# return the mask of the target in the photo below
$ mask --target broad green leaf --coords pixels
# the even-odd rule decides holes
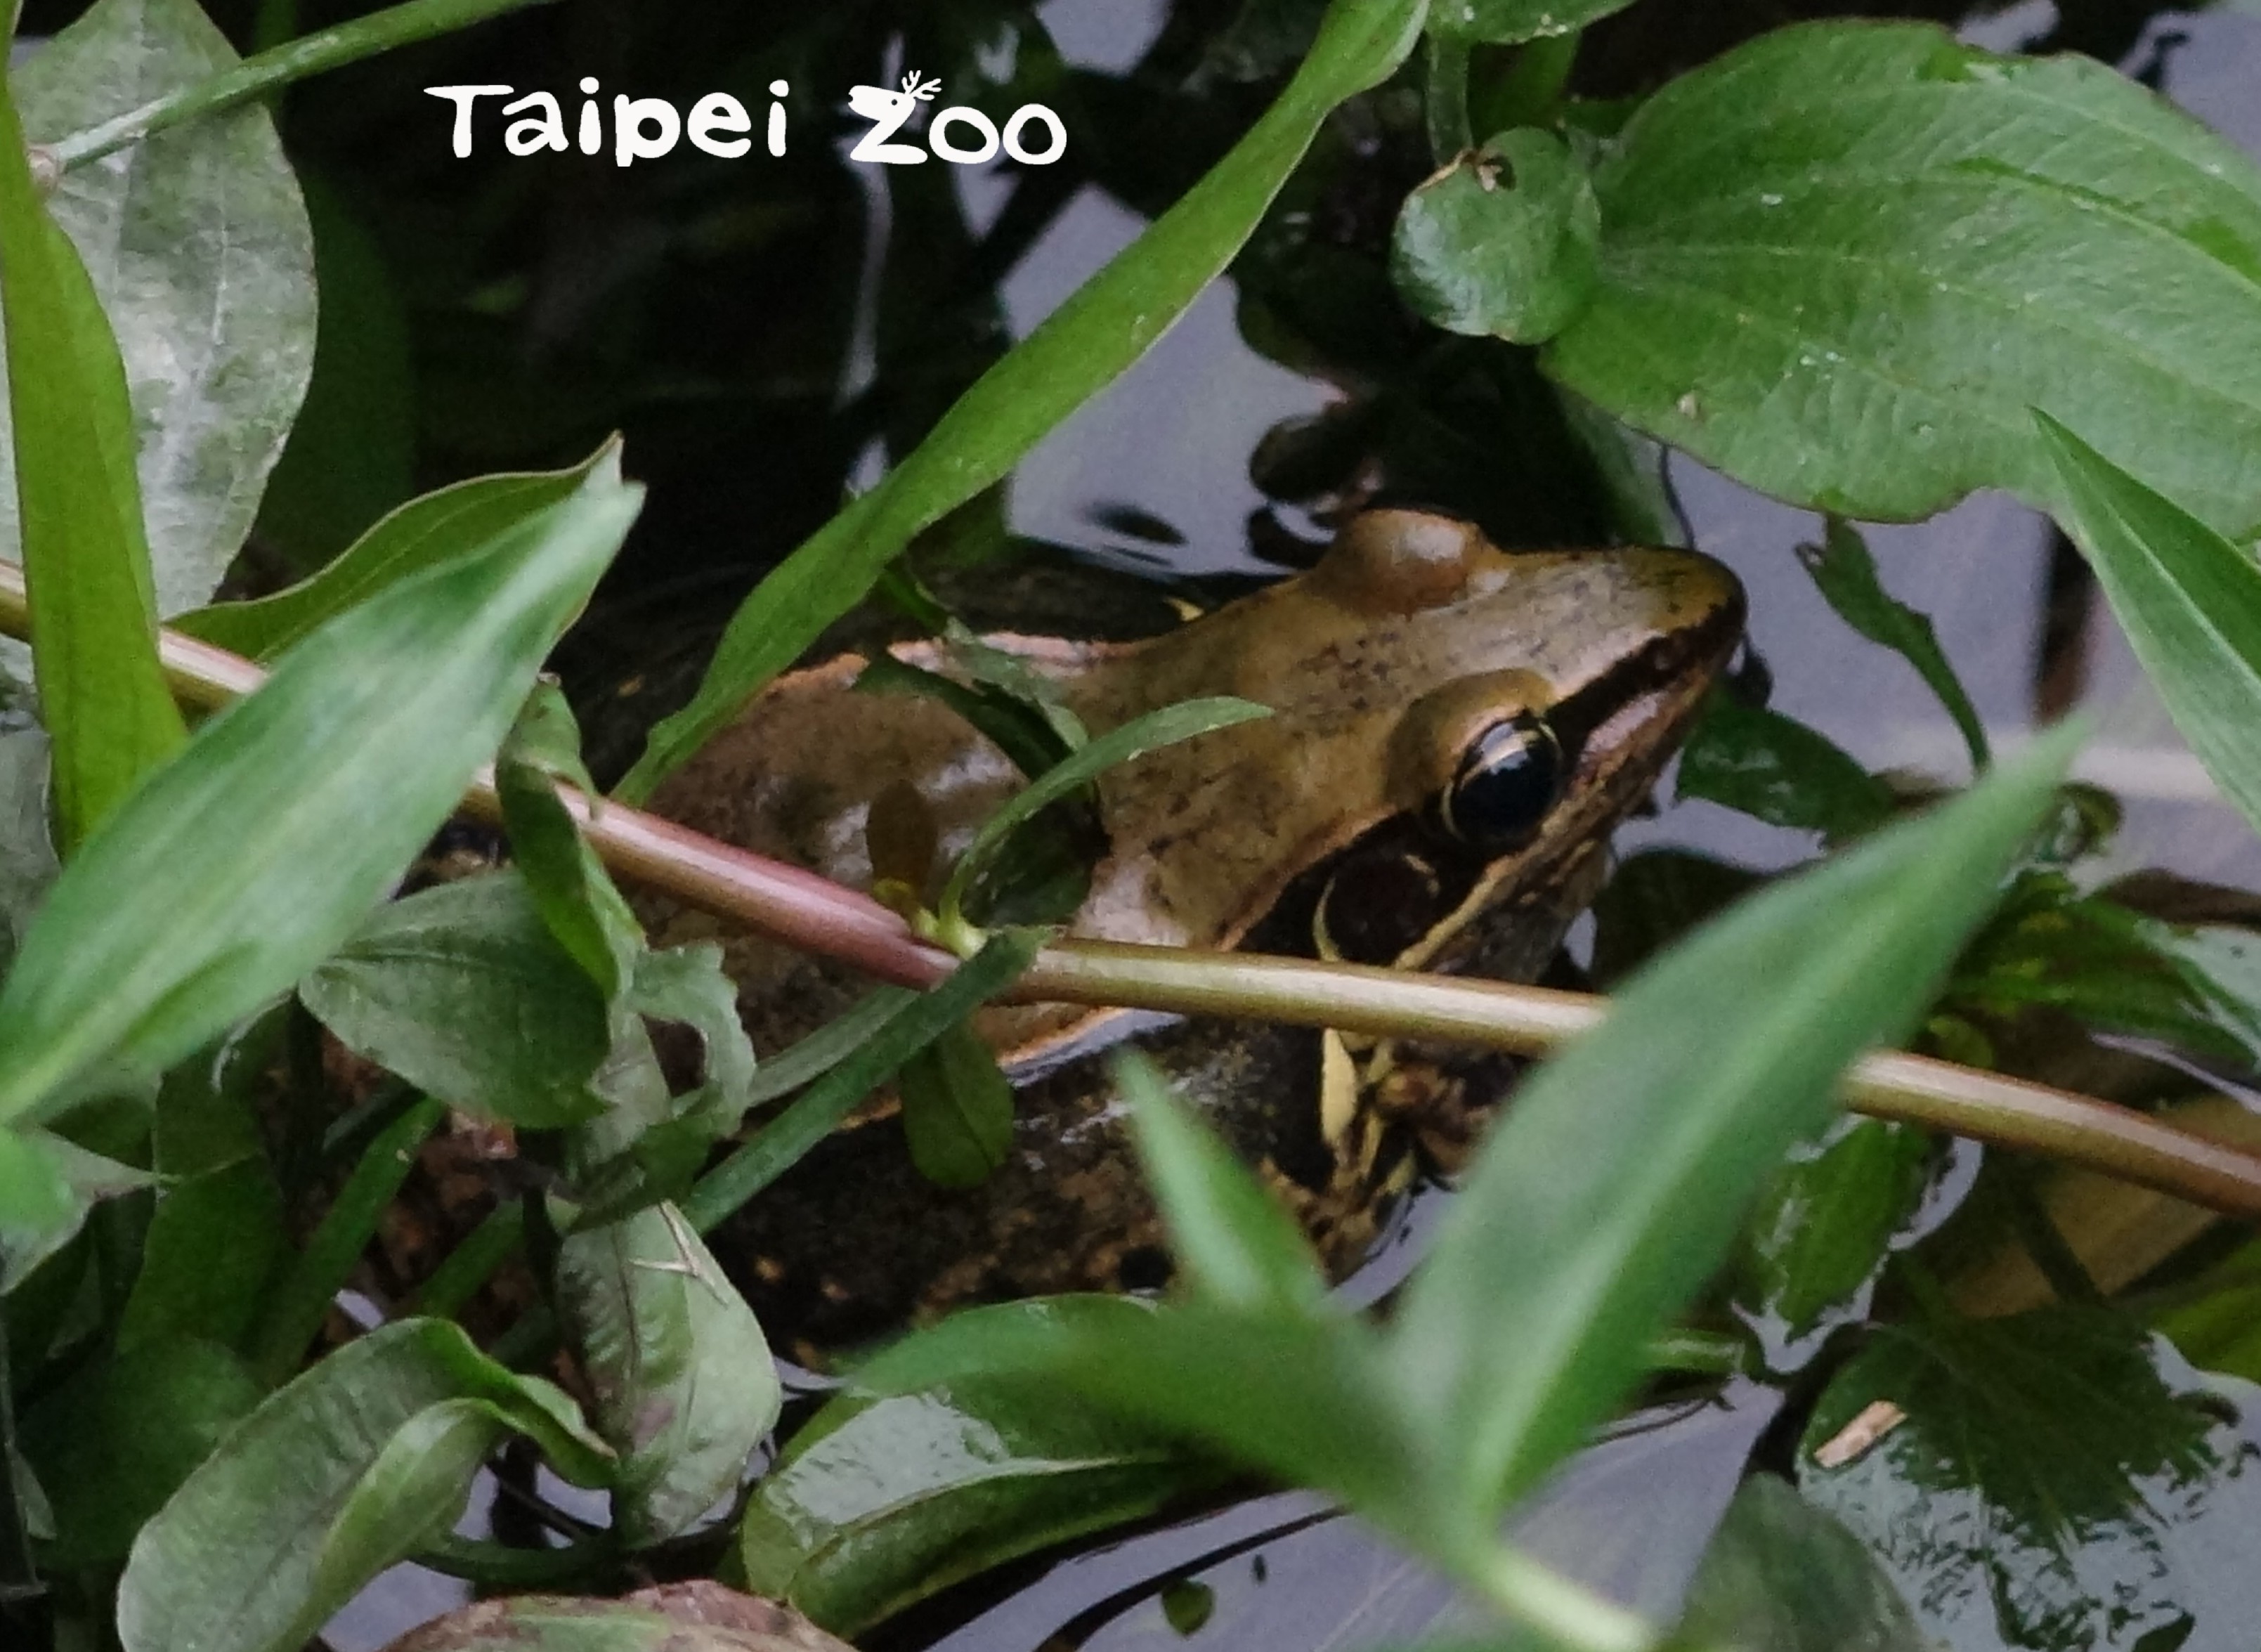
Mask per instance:
[[[1823,735],[1777,712],[1744,705],[1720,693],[1713,697],[1683,751],[1676,784],[1680,797],[1704,799],[1754,816],[1772,825],[1819,833],[1830,843],[1846,842],[1875,829],[1892,815],[1895,801],[1890,788]]]
[[[1007,930],[993,937],[976,956],[930,993],[881,989],[863,1042],[721,1164],[707,1174],[683,1204],[684,1213],[699,1232],[710,1231],[786,1171],[843,1123],[861,1100],[894,1076],[906,1060],[964,1020],[1027,969],[1044,943],[1041,931]]]
[[[2042,442],[2057,472],[2068,530],[2083,548],[2130,643],[2181,733],[2223,793],[2257,829],[2261,829],[2261,565],[2174,501],[2135,479],[2045,413],[2041,418]]]
[[[1070,796],[1109,770],[1162,748],[1272,715],[1269,708],[1241,700],[1223,697],[1181,702],[1145,715],[1095,738],[1011,797],[984,822],[953,869],[938,904],[946,923],[960,913],[966,891],[984,876],[1020,829],[1051,806]]]
[[[970,1025],[961,1022],[905,1061],[896,1079],[908,1148],[920,1174],[944,1189],[964,1189],[978,1187],[1005,1160],[1013,1143],[1014,1094],[992,1051]]]
[[[1633,0],[1435,0],[1429,25],[1432,33],[1467,40],[1511,44],[1570,33],[1626,7]]]
[[[1445,1483],[1430,1493],[1488,1519],[1577,1444],[1639,1378],[1647,1342],[1718,1268],[1753,1196],[1793,1143],[1818,1133],[1835,1110],[1834,1081],[1862,1052],[1910,1032],[2050,799],[2074,748],[2060,733],[1933,815],[1881,833],[1854,851],[1752,898],[1649,966],[1620,990],[1605,1024],[1542,1068],[1489,1138],[1404,1299],[1391,1336],[1394,1383],[1414,1408]]]
[[[1142,1162],[1158,1197],[1178,1265],[1198,1295],[1222,1306],[1320,1313],[1327,1298],[1327,1282],[1298,1225],[1266,1187],[1173,1095],[1150,1060],[1128,1054],[1113,1062],[1114,1082],[1132,1108]]]
[[[138,463],[159,615],[171,615],[205,601],[241,547],[306,388],[317,327],[312,238],[299,192],[266,108],[255,103],[189,122],[149,138],[112,160],[69,170],[53,196],[51,212],[78,248],[117,334],[138,432]],[[50,143],[234,65],[237,56],[195,0],[100,0],[14,73],[25,128],[32,142]]]
[[[0,1296],[10,1293],[74,1238],[97,1203],[147,1189],[155,1179],[148,1173],[88,1150],[44,1130],[0,1131]]]
[[[212,605],[179,616],[173,628],[251,658],[270,662],[312,630],[398,582],[491,543],[574,496],[592,478],[614,486],[620,483],[618,443],[612,442],[582,466],[558,472],[492,476],[468,480],[403,505],[379,521],[328,566],[300,584],[263,600]]]
[[[529,1128],[558,1128],[592,1117],[603,1105],[590,1085],[610,1045],[607,1005],[599,988],[554,939],[520,875],[506,872],[434,887],[384,907],[299,982],[300,1001],[347,1046],[464,1113]]]
[[[645,1548],[682,1533],[736,1490],[746,1465],[778,1419],[783,1393],[764,1340],[750,1310],[673,1205],[663,1204],[598,1228],[578,1230],[563,1242],[556,1266],[557,1309],[595,1396],[599,1428],[621,1456],[614,1493],[614,1528],[630,1548]]]
[[[334,1352],[260,1405],[183,1484],[135,1541],[118,1592],[118,1630],[126,1652],[290,1652],[367,1579],[453,1524],[479,1461],[506,1431],[531,1437],[560,1472],[580,1484],[603,1484],[612,1470],[612,1453],[582,1426],[570,1399],[545,1382],[516,1375],[479,1354],[459,1327],[434,1319],[391,1324]]]
[[[1926,24],[1832,22],[1777,30],[1675,82],[1642,107],[1595,177],[1604,223],[1601,281],[1589,306],[1546,349],[1548,371],[1614,415],[1784,500],[1868,521],[1919,520],[1982,486],[2055,506],[2064,495],[2027,410],[2052,408],[2118,463],[2233,535],[2261,525],[2261,474],[2249,462],[2261,431],[2261,171],[2229,143],[2100,62],[2073,55],[2039,60],[1995,56]]]
[[[1027,1379],[973,1377],[931,1392],[877,1398],[845,1395],[832,1401],[795,1435],[783,1459],[760,1481],[740,1528],[736,1557],[747,1588],[786,1601],[835,1633],[852,1636],[964,1579],[1023,1555],[1155,1514],[1177,1499],[1217,1483],[1218,1469],[1167,1436],[1112,1419]],[[1022,1312],[1020,1304],[969,1311],[973,1320]]]
[[[1741,1486],[1691,1584],[1677,1641],[1687,1647],[1734,1647],[1741,1652],[1931,1652],[1932,1647],[1891,1580],[1851,1532],[1773,1475],[1759,1473]]]
[[[496,786],[516,867],[549,932],[596,985],[608,1004],[616,1001],[629,980],[645,945],[642,928],[556,792],[560,783],[574,786],[592,801],[600,795],[581,759],[578,726],[559,687],[547,681],[537,686],[498,758]]]
[[[854,1652],[786,1607],[701,1580],[642,1590],[616,1600],[587,1596],[527,1596],[480,1602],[437,1619],[386,1648],[384,1652]]]
[[[2180,1290],[2153,1318],[2154,1326],[2171,1339],[2188,1361],[2203,1369],[2261,1383],[2261,1243],[2249,1242]]]
[[[833,621],[859,601],[914,536],[1001,481],[1043,436],[1145,354],[1233,259],[1336,105],[1389,78],[1412,49],[1428,9],[1427,0],[1334,0],[1315,44],[1286,91],[1227,157],[1125,251],[985,375],[886,479],[802,545],[736,613],[693,703],[661,724],[621,790],[632,802],[644,797]]]
[[[550,644],[584,600],[635,516],[638,492],[594,477],[579,495],[475,554],[396,586],[317,631],[281,662],[265,687],[205,723],[181,758],[151,778],[87,844],[53,889],[0,994],[0,1122],[36,1117],[96,1075],[159,1072],[290,986],[349,935],[455,806],[479,764],[493,753]]]
[[[1940,644],[1930,618],[1892,597],[1884,587],[1873,557],[1861,533],[1841,519],[1831,518],[1822,544],[1798,547],[1798,558],[1833,610],[1863,637],[1901,654],[1935,694],[1956,723],[1970,752],[1974,770],[1983,769],[1991,758],[1989,743],[1979,715]]]
[[[1448,331],[1478,336],[1491,334],[1518,343],[1541,343],[1563,330],[1584,304],[1596,284],[1601,230],[1599,210],[1587,169],[1558,137],[1526,127],[1501,133],[1426,182],[1407,198],[1396,226],[1390,269],[1396,290],[1422,318]]]
[[[51,1568],[71,1568],[122,1561],[140,1529],[212,1451],[226,1433],[256,1407],[264,1392],[233,1353],[212,1341],[185,1337],[147,1343],[55,1390],[23,1419],[23,1447],[52,1503],[57,1536],[43,1555]]]
[[[1609,990],[1641,964],[1767,880],[1762,873],[1682,850],[1645,851],[1626,859],[1616,869],[1594,909],[1597,925],[1590,973],[1598,988]]]
[[[116,344],[79,255],[47,214],[32,176],[14,104],[0,85],[0,307],[4,313],[15,464],[16,556],[25,570],[41,714],[53,742],[54,818],[59,846],[68,855],[142,779],[172,755],[187,736],[158,663],[149,552],[133,460],[132,420]]]
[[[1954,1643],[2096,1649],[2243,1645],[2261,1605],[2252,1568],[2243,1562],[2261,1505],[2251,1462],[2261,1444],[2261,1390],[2234,1379],[2205,1379],[2135,1323],[2099,1310],[2058,1309],[2006,1320],[1963,1322],[1890,1330],[1840,1373],[1820,1400],[1797,1455],[1804,1492],[1862,1537],[1913,1605],[1928,1635]],[[1878,1439],[1855,1422],[1886,1404],[1906,1417]]]
[[[1920,1129],[1881,1121],[1846,1118],[1826,1142],[1799,1146],[1767,1182],[1745,1227],[1737,1297],[1747,1316],[1755,1315],[1777,1337],[1793,1341],[1865,1309],[1868,1290],[1925,1190],[1931,1142]]]

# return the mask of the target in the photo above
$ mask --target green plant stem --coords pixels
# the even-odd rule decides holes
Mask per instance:
[[[262,52],[224,72],[151,101],[47,147],[59,170],[66,170],[116,152],[167,127],[252,101],[304,79],[395,48],[460,30],[494,17],[553,0],[411,0],[405,4],[311,34]]]
[[[1487,1602],[1515,1621],[1538,1630],[1558,1645],[1582,1652],[1646,1652],[1660,1644],[1660,1632],[1648,1621],[1507,1546],[1489,1556],[1468,1580],[1477,1585]]]
[[[1603,998],[1503,983],[1253,955],[1071,942],[1048,946],[1007,999],[1268,1020],[1387,1036],[1431,1037],[1536,1058],[1597,1024],[1608,1008]],[[2049,1157],[2139,1184],[2231,1216],[2261,1219],[2261,1159],[2106,1103],[1926,1058],[1884,1052],[1866,1058],[1846,1080],[1846,1101],[1858,1111]],[[960,959],[918,938],[898,913],[807,871],[743,851],[615,802],[593,803],[569,787],[560,794],[611,872],[788,945],[839,960],[881,980],[925,991],[950,974]],[[191,707],[213,710],[260,686],[264,672],[241,657],[169,630],[161,633],[161,658],[176,697]],[[0,633],[23,638],[29,622],[20,568],[0,562]],[[465,812],[499,824],[501,808],[485,777],[465,796]]]
[[[1449,166],[1459,155],[1475,146],[1469,97],[1471,49],[1468,41],[1432,32],[1428,40],[1425,101],[1427,128],[1434,159],[1439,167]]]
[[[451,1318],[483,1289],[494,1273],[521,1249],[525,1240],[524,1206],[513,1201],[492,1210],[475,1231],[451,1251],[427,1281],[401,1309],[401,1317],[418,1314]]]
[[[616,1562],[617,1553],[606,1544],[575,1545],[557,1549],[529,1549],[451,1536],[416,1554],[416,1562],[428,1568],[494,1591],[514,1592],[556,1590],[560,1585],[581,1580]]]

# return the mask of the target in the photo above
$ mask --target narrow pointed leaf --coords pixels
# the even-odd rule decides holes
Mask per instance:
[[[348,936],[455,806],[479,765],[493,753],[553,641],[581,605],[634,520],[638,492],[594,478],[579,495],[482,550],[397,586],[317,631],[284,659],[264,687],[206,723],[180,758],[152,778],[85,847],[50,894],[0,995],[0,1120],[19,1120],[57,1104],[79,1083],[161,1071],[284,990]]]
[[[1863,536],[1846,521],[1831,518],[1821,545],[1798,547],[1799,559],[1834,611],[1864,638],[1899,653],[1930,687],[1956,723],[1970,752],[1974,769],[1983,769],[1991,758],[1989,741],[1977,712],[1939,642],[1931,618],[1892,597],[1884,587],[1873,557]]]
[[[835,620],[861,600],[915,535],[1002,479],[1049,431],[1140,358],[1180,319],[1243,246],[1336,105],[1388,78],[1411,51],[1428,9],[1427,0],[1336,0],[1293,83],[1238,146],[1128,249],[982,377],[885,481],[806,542],[741,606],[692,705],[661,724],[621,791],[633,801],[643,798]]]
[[[35,673],[53,750],[55,825],[60,845],[68,855],[146,774],[166,760],[187,736],[157,662],[155,603],[134,465],[132,416],[116,343],[78,253],[49,217],[32,180],[13,102],[0,86],[0,310],[4,312],[20,549],[30,596]]]
[[[1432,32],[1441,36],[1499,44],[1511,44],[1570,33],[1629,5],[1633,0],[1436,0],[1430,23]]]
[[[1638,1379],[1647,1343],[1724,1260],[1744,1209],[1787,1150],[1832,1117],[1836,1077],[1866,1048],[1895,1041],[1914,1026],[1966,936],[1986,915],[2013,857],[2042,816],[2072,752],[2059,735],[1955,803],[1747,901],[1644,970],[1622,989],[1605,1024],[1542,1069],[1490,1138],[1407,1296],[1394,1332],[1395,1371],[1456,1500],[1482,1514],[1504,1505],[1574,1447]]]

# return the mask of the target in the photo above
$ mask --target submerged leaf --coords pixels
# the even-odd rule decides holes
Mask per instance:
[[[1679,1633],[1683,1645],[1733,1647],[1741,1652],[1931,1652],[1931,1646],[1889,1576],[1847,1528],[1773,1475],[1759,1474],[1741,1485],[1692,1583]]]

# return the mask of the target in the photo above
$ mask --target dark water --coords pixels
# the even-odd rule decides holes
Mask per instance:
[[[1307,1652],[1399,1642],[1454,1620],[1448,1590],[1304,1496],[1281,1496],[1023,1569],[1015,1593],[989,1579],[880,1637],[888,1647],[930,1642],[941,1652],[1025,1652],[1077,1645],[1109,1652],[1181,1647]],[[2173,732],[2107,613],[2075,611],[2071,645],[2043,659],[2056,549],[2048,523],[2006,498],[1981,496],[1921,527],[1875,528],[1870,538],[1891,590],[1930,614],[1999,746],[2013,746],[2034,728],[2046,664],[2100,720],[2083,772],[2128,805],[2119,861],[2261,889],[2261,844],[2220,798]],[[1247,477],[1247,456],[1275,421],[1325,406],[1337,392],[1267,363],[1240,341],[1230,284],[1220,284],[1122,384],[1052,436],[1019,470],[1011,495],[1016,532],[1087,549],[1153,555],[1154,544],[1109,527],[1130,514],[1168,524],[1184,541],[1170,559],[1193,571],[1253,569],[1245,524],[1264,501]],[[1826,607],[1791,552],[1818,536],[1820,522],[1681,461],[1672,476],[1697,544],[1734,568],[1752,593],[1752,639],[1774,672],[1776,707],[1827,733],[1871,767],[1913,768],[1959,781],[1968,767],[1952,724],[1898,657],[1859,643]],[[1634,1606],[1669,1615],[1779,1400],[1772,1390],[1745,1383],[1681,1411],[1640,1414],[1575,1462],[1518,1523],[1534,1553]],[[2154,18],[2128,62],[2157,67],[2164,90],[2219,130],[2261,154],[2261,106],[2251,95],[2261,59],[2261,18],[2229,12]],[[1096,190],[1087,190],[1059,219],[1002,289],[1016,332],[1023,334],[1138,233],[1144,220]],[[1627,829],[1624,848],[1676,844],[1767,867],[1808,858],[1813,843],[1698,801]],[[1160,24],[1158,0],[1056,0],[1044,17],[1066,54],[1098,68],[1135,62]],[[403,1567],[331,1626],[337,1652],[362,1652],[465,1597],[452,1581]],[[2012,47],[2045,34],[2054,13],[2047,3],[2013,6],[1969,32],[1988,46]],[[1214,1608],[1206,1626],[1188,1637],[1169,1627],[1159,1598],[1165,1584],[1207,1588]],[[977,214],[986,198],[978,175],[964,183]]]

